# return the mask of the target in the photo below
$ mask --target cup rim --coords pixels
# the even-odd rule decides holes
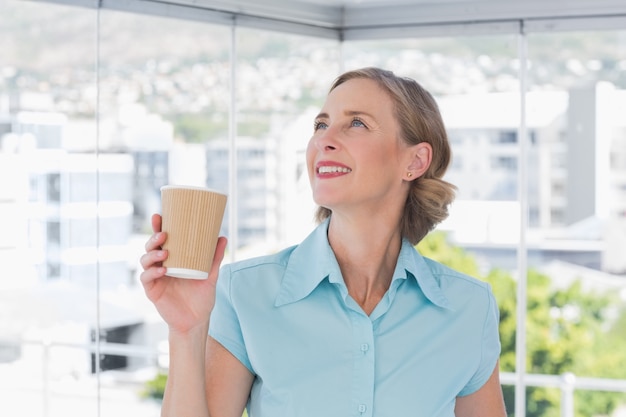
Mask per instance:
[[[167,184],[169,185],[164,185],[160,187],[161,192],[162,191],[168,189],[182,189],[195,190],[209,192],[222,195],[227,197],[227,194],[221,191],[214,189],[206,187],[189,185],[183,185]]]

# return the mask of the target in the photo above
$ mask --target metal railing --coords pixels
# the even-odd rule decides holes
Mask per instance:
[[[569,372],[559,375],[531,374],[526,374],[521,376],[525,386],[530,387],[558,388],[561,392],[560,412],[561,417],[574,417],[575,404],[574,393],[577,390],[599,391],[610,392],[619,392],[626,393],[626,380],[589,377],[581,377]],[[515,385],[518,378],[517,373],[504,372],[500,374],[501,385]]]
[[[501,385],[515,385],[520,377],[524,386],[529,387],[557,388],[561,391],[560,417],[574,417],[575,404],[574,395],[575,390],[582,390],[626,393],[626,380],[577,376],[571,372],[560,375],[527,374],[521,375],[510,372],[503,372],[500,376]],[[60,343],[47,341],[23,340],[22,346],[37,346],[42,348],[42,377],[41,386],[43,402],[43,417],[47,416],[47,406],[50,396],[50,366],[51,350],[58,348],[69,348],[83,350],[87,353],[103,355],[115,355],[144,358],[154,361],[155,367],[159,358],[167,354],[165,350],[142,346],[114,343],[87,343],[83,344],[71,343]]]

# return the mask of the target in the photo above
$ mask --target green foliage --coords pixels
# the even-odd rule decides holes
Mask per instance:
[[[228,137],[229,127],[229,121],[226,114],[217,112],[214,114],[209,114],[204,113],[192,113],[172,114],[167,117],[173,123],[176,137],[187,143],[204,143],[210,140]],[[237,128],[238,135],[260,138],[267,134],[269,130],[269,115],[265,114],[260,116],[242,113]]]
[[[225,117],[220,118],[214,115],[210,115],[205,113],[184,113],[180,114],[173,114],[168,117],[170,121],[174,124],[175,136],[188,143],[203,143],[209,140],[221,137],[227,137],[228,133],[228,119]]]
[[[610,294],[601,294],[585,291],[579,280],[566,287],[557,288],[549,277],[535,270],[529,270],[527,280],[527,313],[526,318],[527,372],[541,374],[560,375],[568,372],[581,376],[626,379],[626,369],[621,364],[626,363],[626,350],[623,345],[626,332],[626,309]],[[501,371],[515,372],[516,296],[517,283],[508,271],[493,269],[481,277],[477,261],[463,249],[450,245],[444,233],[432,232],[416,247],[422,254],[467,274],[484,280],[490,284],[498,303],[500,314],[500,335],[502,346],[500,362]],[[608,415],[626,401],[624,394],[604,392],[577,391],[575,395],[576,417]],[[560,413],[560,389],[527,387],[527,417],[558,417]],[[513,410],[514,386],[503,386],[503,392],[508,410]]]
[[[422,255],[448,266],[456,270],[461,271],[471,276],[478,277],[479,273],[478,265],[474,257],[467,253],[462,248],[450,245],[445,234],[441,232],[432,232],[416,246]]]
[[[241,117],[241,121],[240,119],[237,126],[237,132],[239,136],[243,136],[255,138],[261,138],[266,135],[270,129],[269,122],[270,117],[268,115],[257,117],[250,115],[245,116],[247,117]]]
[[[144,388],[141,394],[143,398],[148,398],[157,399],[161,400],[163,397],[167,380],[167,372],[159,371],[155,377],[145,383]]]
[[[162,400],[164,395],[165,388],[168,376],[166,372],[160,370],[155,377],[145,383],[144,388],[141,394],[143,398],[149,398],[153,399]],[[242,417],[248,417],[247,410],[244,410]]]
[[[516,327],[516,299],[514,295],[516,292],[516,283],[507,271],[496,269],[491,269],[485,278],[485,281],[489,282],[499,306],[500,318],[500,336],[502,348],[500,360],[500,366],[503,371],[511,372],[515,370]]]

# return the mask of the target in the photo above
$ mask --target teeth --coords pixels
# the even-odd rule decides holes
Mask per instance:
[[[327,173],[346,173],[351,172],[350,168],[334,166],[321,166],[323,167],[319,167],[318,172],[322,174]]]

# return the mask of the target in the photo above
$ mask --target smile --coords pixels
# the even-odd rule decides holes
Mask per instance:
[[[322,166],[318,168],[318,173],[322,174],[331,173],[348,173],[352,171],[351,169],[346,167],[332,166]]]

